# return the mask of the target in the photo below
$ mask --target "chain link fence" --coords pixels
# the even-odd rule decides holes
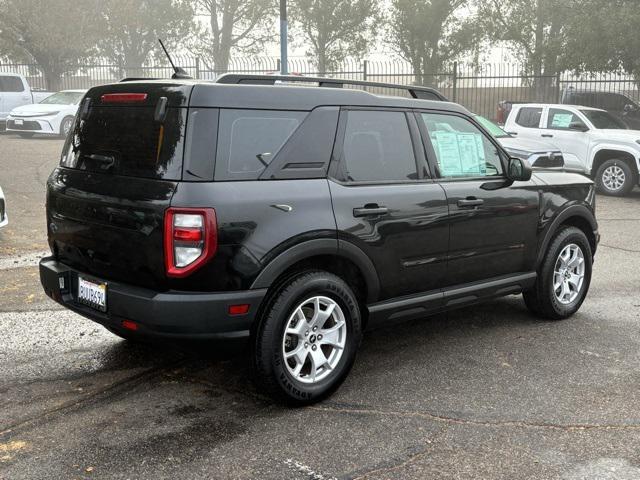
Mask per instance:
[[[552,75],[531,75],[519,64],[485,64],[475,65],[452,63],[442,72],[436,73],[428,72],[418,76],[424,83],[436,88],[451,100],[463,105],[474,112],[495,120],[498,105],[500,101],[521,102],[540,102],[551,103],[560,102],[563,92],[568,89],[622,93],[638,104],[640,99],[638,84],[633,77],[622,74],[602,73],[576,74],[568,72]],[[415,84],[416,75],[409,63],[398,59],[380,60],[348,59],[333,71],[319,72],[313,62],[305,58],[289,58],[288,69],[290,73],[311,76],[324,76],[355,80],[364,80],[409,85]],[[130,68],[107,61],[91,61],[77,66],[75,70],[63,75],[61,85],[63,89],[89,88],[97,85],[116,82],[126,77],[145,78],[169,78],[173,72],[168,62],[152,61],[139,68]],[[280,59],[275,57],[232,58],[226,70],[217,70],[201,58],[189,56],[178,57],[173,60],[195,78],[205,80],[214,80],[223,73],[239,73],[274,74],[280,71]],[[0,63],[0,72],[18,73],[25,76],[33,88],[46,89],[46,80],[41,69],[36,64]],[[374,93],[390,93],[379,89]]]

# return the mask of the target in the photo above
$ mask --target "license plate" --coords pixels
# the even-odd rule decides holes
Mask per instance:
[[[107,308],[107,284],[91,281],[79,276],[78,279],[77,301],[99,311],[106,312]]]
[[[23,125],[23,120],[19,119],[16,119],[15,121],[14,119],[15,125],[21,125],[19,126]]]

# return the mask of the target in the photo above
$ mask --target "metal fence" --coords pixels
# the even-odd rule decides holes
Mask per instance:
[[[475,112],[494,119],[499,101],[506,100],[516,102],[559,102],[565,89],[574,88],[578,90],[601,91],[623,93],[636,102],[640,101],[640,93],[636,79],[625,74],[595,73],[577,75],[571,72],[538,76],[529,74],[520,64],[488,64],[472,65],[453,62],[440,73],[431,72],[421,75],[422,81],[440,90],[445,96]],[[396,59],[382,60],[370,60],[348,59],[332,71],[320,72],[312,61],[306,58],[293,58],[288,60],[288,71],[296,74],[393,83],[406,85],[415,84],[416,75],[408,62]],[[79,65],[73,71],[63,75],[61,85],[63,89],[86,88],[102,84],[116,82],[125,77],[166,78],[173,74],[168,62],[151,61],[139,68],[129,68],[107,61],[95,61]],[[259,57],[233,58],[225,71],[214,69],[203,59],[196,57],[176,57],[175,62],[196,79],[214,80],[223,73],[277,73],[280,69],[280,59],[275,57]],[[40,68],[34,64],[0,63],[0,72],[13,72],[25,75],[32,87],[46,89],[46,81]],[[378,89],[375,93],[392,93]]]

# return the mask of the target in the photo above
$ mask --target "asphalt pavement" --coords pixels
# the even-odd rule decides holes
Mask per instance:
[[[276,405],[254,389],[244,347],[202,343],[195,345],[138,345],[125,342],[93,323],[58,307],[40,291],[36,262],[47,248],[44,215],[44,183],[60,157],[61,140],[26,139],[0,134],[0,183],[7,197],[11,224],[0,232],[0,479],[130,479],[225,478],[322,480],[349,478],[386,479],[574,479],[637,480],[640,470],[640,191],[625,199],[598,197],[598,215],[602,236],[590,293],[580,312],[569,321],[544,323],[529,315],[519,295],[367,334],[351,375],[335,395],[316,406],[292,409]]]

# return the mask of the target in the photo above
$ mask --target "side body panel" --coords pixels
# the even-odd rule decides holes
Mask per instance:
[[[328,239],[332,249],[326,249],[327,242],[315,254],[336,254],[338,249],[336,234],[336,225],[332,209],[329,188],[326,178],[301,180],[216,182],[209,183],[197,182],[180,182],[172,201],[172,205],[182,207],[209,207],[215,209],[218,223],[218,251],[210,263],[187,278],[170,281],[172,288],[186,290],[213,291],[225,291],[247,289],[251,287],[261,271],[281,254],[297,245],[314,240]],[[314,255],[314,250],[309,248],[308,255]]]

